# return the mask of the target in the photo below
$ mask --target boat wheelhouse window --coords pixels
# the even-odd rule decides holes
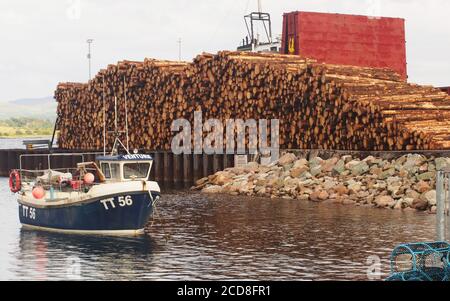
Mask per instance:
[[[116,179],[120,179],[120,165],[117,163],[110,163],[111,173],[111,178]]]
[[[104,175],[107,179],[110,179],[111,177],[111,171],[109,163],[101,163],[101,169]]]
[[[148,172],[150,168],[150,163],[127,163],[123,165],[124,174],[124,178],[127,179],[131,179],[135,178],[140,179],[147,179],[148,175]]]

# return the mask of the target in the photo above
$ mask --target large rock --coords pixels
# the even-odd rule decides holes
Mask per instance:
[[[201,179],[200,179],[196,181],[195,185],[197,186],[201,186],[205,185],[209,181],[208,177],[206,177]]]
[[[361,182],[357,182],[353,180],[351,180],[347,182],[348,188],[348,190],[356,194],[357,193],[362,189],[362,184]]]
[[[375,165],[370,169],[370,173],[373,175],[377,176],[377,177],[381,175],[383,172],[382,168],[381,168],[376,165]]]
[[[369,165],[365,162],[364,161],[356,165],[351,168],[352,174],[354,176],[359,176],[364,174],[369,171],[370,168]]]
[[[432,214],[436,214],[437,212],[437,206],[432,206],[431,210],[430,208],[430,213]]]
[[[395,161],[395,165],[404,165],[407,161],[407,156],[406,155],[399,158]]]
[[[341,160],[345,161],[344,162],[344,164],[348,163],[353,160],[353,157],[350,155],[345,155],[341,157]]]
[[[391,161],[384,160],[386,161],[381,161],[383,162],[379,165],[383,170],[387,170],[393,168],[395,169],[395,164],[390,162]]]
[[[290,171],[293,167],[293,163],[289,164],[287,164],[282,166],[282,169],[283,171],[288,173],[288,175]]]
[[[397,194],[400,190],[401,186],[402,188],[402,183],[398,181],[388,181],[387,186],[388,191],[393,195],[397,195]]]
[[[400,200],[398,200],[395,205],[393,209],[398,210],[400,210],[404,208],[403,205],[402,201]]]
[[[414,200],[419,198],[420,196],[420,195],[417,191],[410,189],[408,191],[407,189],[405,196],[407,197],[405,198],[410,198]]]
[[[407,159],[405,163],[404,162],[404,166],[410,167],[413,166],[419,167],[420,166],[425,162],[426,162],[426,158],[424,156],[417,154],[411,154],[407,156]]]
[[[224,171],[226,171],[232,173],[236,175],[244,175],[246,173],[243,167],[234,167],[236,168],[231,168]]]
[[[386,196],[379,196],[375,199],[375,203],[377,207],[385,208],[388,207],[392,207],[396,205],[396,201],[390,196],[384,195]]]
[[[259,188],[255,188],[256,195],[261,197],[265,197],[267,192],[267,189],[264,187],[257,187]]]
[[[213,185],[211,186],[205,187],[202,191],[202,193],[209,194],[218,194],[223,192],[223,187],[221,186]]]
[[[382,172],[378,177],[380,180],[385,180],[390,177],[394,176],[396,172],[396,169],[395,168],[391,168],[387,170]]]
[[[245,173],[257,172],[259,169],[260,165],[256,162],[251,162],[249,163],[245,166],[243,168]]]
[[[373,156],[369,156],[367,157],[362,161],[365,162],[370,165],[377,164],[378,164],[378,163],[377,159]]]
[[[299,182],[299,186],[303,186],[305,187],[313,185],[317,185],[316,184],[312,179],[306,179],[302,180],[302,178]]]
[[[290,176],[293,178],[297,178],[299,177],[306,172],[310,170],[309,169],[307,166],[303,165],[304,166],[296,167],[295,167],[290,170]]]
[[[310,196],[307,194],[301,194],[297,196],[297,199],[301,201],[308,201],[310,200]]]
[[[428,169],[428,163],[426,163],[422,165],[419,167],[419,172],[422,173],[430,171]]]
[[[291,153],[288,153],[284,155],[278,160],[278,164],[282,166],[286,165],[291,164],[297,160],[295,159],[297,159],[295,155]]]
[[[333,172],[339,174],[337,175],[342,175],[346,170],[345,165],[345,161],[343,160],[341,160],[337,162],[333,169]]]
[[[301,176],[300,174],[300,178],[303,179],[309,179],[313,178],[312,174],[308,172],[304,172]]]
[[[330,179],[327,178],[324,182],[323,184],[323,188],[328,191],[329,190],[335,188],[337,184],[334,180]]]
[[[310,196],[311,201],[316,202],[321,202],[327,200],[329,198],[329,194],[325,191],[314,191]]]
[[[349,191],[348,192],[348,188],[343,185],[339,185],[335,187],[334,190],[337,194],[342,196],[343,195],[348,195]]]
[[[212,184],[222,186],[232,182],[234,175],[229,172],[225,172],[225,171],[223,172],[218,172],[212,180]]]
[[[300,159],[296,161],[295,162],[293,166],[294,169],[297,168],[308,166],[308,161],[305,159]]]
[[[414,198],[410,198],[406,197],[402,199],[403,207],[403,208],[412,207],[414,200]]]
[[[379,191],[382,191],[387,189],[387,183],[384,181],[377,181],[377,183],[373,185],[373,188]]]
[[[345,168],[348,170],[352,171],[354,167],[360,164],[362,162],[359,160],[353,160],[345,164]]]
[[[436,172],[437,170],[436,169],[436,165],[435,165],[431,163],[429,163],[428,166],[428,171]]]
[[[427,200],[417,199],[413,201],[412,208],[417,209],[415,210],[423,211],[427,210],[429,205]]]
[[[330,159],[323,162],[322,165],[322,172],[324,173],[328,173],[332,172],[339,160],[337,157],[334,157]]]
[[[312,159],[309,162],[310,168],[312,168],[316,166],[321,166],[324,162],[324,160],[323,159],[319,157],[316,157]]]
[[[295,186],[295,187],[299,186],[300,181],[301,183],[300,179],[296,178],[293,178],[289,176],[284,179],[284,185],[287,186]]]
[[[436,199],[437,195],[436,194],[436,190],[432,190],[422,194],[422,195],[420,199],[424,201],[427,201],[430,206],[435,206],[437,203]]]
[[[276,189],[280,189],[284,187],[284,180],[283,178],[279,178],[274,182],[275,183],[271,186]]]
[[[322,166],[320,165],[316,165],[311,168],[310,173],[313,177],[315,177],[321,174],[322,172]]]
[[[436,170],[442,171],[443,170],[450,168],[450,159],[448,158],[438,158],[434,160],[436,161],[435,162]]]
[[[222,193],[234,194],[238,194],[239,191],[241,187],[242,183],[243,182],[235,182],[231,183],[222,187]]]
[[[435,172],[427,172],[422,174],[421,174],[416,177],[419,181],[425,181],[430,180],[435,178],[436,174]]]
[[[431,190],[432,189],[430,185],[426,182],[424,181],[420,181],[415,185],[415,189],[420,193],[425,193]]]
[[[257,186],[252,183],[247,182],[243,182],[241,185],[240,189],[239,187],[239,192],[242,194],[251,195],[256,187]]]

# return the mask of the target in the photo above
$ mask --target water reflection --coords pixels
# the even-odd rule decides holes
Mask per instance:
[[[133,238],[81,236],[51,233],[27,230],[21,229],[18,250],[14,250],[12,255],[16,263],[12,271],[19,278],[33,280],[93,279],[116,280],[135,280],[137,275],[141,274],[146,264],[151,264],[152,258],[152,253],[156,246],[154,240],[147,236]]]

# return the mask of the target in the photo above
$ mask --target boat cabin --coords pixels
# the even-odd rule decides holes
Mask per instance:
[[[139,180],[143,181],[147,181],[149,177],[153,162],[153,158],[149,155],[139,154],[128,154],[130,155],[108,156],[103,156],[97,157],[97,161],[99,162],[100,168],[105,178],[105,182],[118,182],[135,181]]]

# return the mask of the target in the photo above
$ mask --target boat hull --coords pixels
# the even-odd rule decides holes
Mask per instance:
[[[138,235],[144,233],[144,229],[153,212],[154,201],[161,196],[156,192],[141,191],[137,192],[130,192],[103,196],[93,199],[89,199],[77,204],[56,206],[37,206],[19,201],[19,215],[20,221],[25,228],[31,229],[78,234],[121,235]]]

